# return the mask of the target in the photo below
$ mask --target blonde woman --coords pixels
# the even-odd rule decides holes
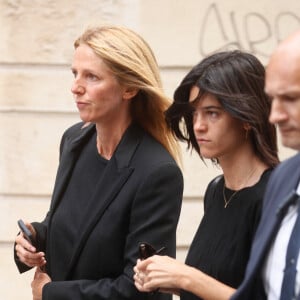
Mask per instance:
[[[138,244],[142,241],[150,242],[155,247],[166,246],[168,255],[175,256],[176,228],[180,212],[183,187],[182,174],[176,162],[178,158],[177,144],[164,119],[164,112],[169,105],[169,101],[163,93],[157,64],[154,55],[145,41],[134,32],[125,28],[112,26],[89,29],[75,41],[75,51],[71,69],[74,76],[72,91],[82,122],[67,129],[63,136],[60,149],[60,162],[50,209],[44,221],[40,223],[26,223],[35,237],[37,247],[33,247],[24,239],[22,234],[17,236],[15,248],[16,262],[21,273],[33,267],[37,267],[32,286],[33,300],[48,299],[115,299],[149,299],[147,294],[139,293],[134,286],[132,269],[138,255]],[[159,294],[155,299],[171,299],[168,295]],[[39,270],[42,265],[46,272]]]

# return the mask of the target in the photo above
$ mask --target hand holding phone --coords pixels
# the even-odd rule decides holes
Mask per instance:
[[[27,265],[31,267],[34,266],[39,266],[39,267],[42,272],[46,272],[46,268],[45,266],[46,262],[44,253],[37,253],[40,251],[37,247],[37,244],[35,239],[32,233],[29,229],[25,224],[22,219],[21,219],[17,222],[20,229],[23,234],[23,236],[36,250],[36,252],[32,252],[32,255],[35,255],[35,257],[31,257],[31,260],[28,260],[28,258],[24,256],[22,256],[22,262]],[[17,254],[19,258],[21,257]],[[32,262],[34,259],[34,263]],[[31,250],[26,250],[29,251]]]
[[[24,238],[32,245],[35,247],[36,247],[35,239],[34,238],[31,232],[25,224],[21,218],[19,221],[18,219],[18,225],[23,234]]]

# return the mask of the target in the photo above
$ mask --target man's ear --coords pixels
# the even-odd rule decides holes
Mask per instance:
[[[123,99],[128,100],[129,100],[136,96],[139,90],[136,88],[131,87],[127,87],[124,92],[123,95]]]

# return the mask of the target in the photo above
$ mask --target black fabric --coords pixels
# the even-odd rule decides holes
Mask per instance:
[[[86,221],[84,217],[88,212],[88,205],[93,195],[96,186],[99,180],[100,181],[108,161],[98,154],[96,144],[96,132],[88,142],[87,145],[83,148],[82,153],[77,160],[65,192],[59,205],[59,209],[57,209],[53,215],[51,226],[51,231],[49,235],[49,241],[53,246],[51,256],[58,256],[62,259],[55,261],[55,265],[52,265],[52,259],[48,262],[51,273],[52,280],[62,280],[61,275],[70,263],[70,255],[69,250],[77,242],[78,234]],[[57,236],[63,236],[65,243],[61,243]],[[100,197],[98,201],[102,201]]]
[[[118,300],[171,300],[171,295],[160,293],[139,293],[133,284],[133,268],[138,257],[138,246],[140,242],[148,242],[156,248],[166,247],[166,255],[175,257],[176,249],[176,228],[180,212],[183,187],[183,177],[178,165],[162,145],[136,124],[132,124],[125,132],[112,157],[107,163],[106,167],[98,172],[90,164],[98,162],[85,157],[90,145],[95,144],[95,125],[91,124],[83,128],[81,122],[68,129],[63,136],[60,149],[60,161],[49,212],[42,223],[32,223],[36,230],[38,239],[46,254],[46,270],[50,277],[57,278],[43,286],[42,300]],[[78,215],[80,223],[76,224],[73,219],[69,221],[68,212],[62,213],[62,217],[67,219],[57,223],[81,227],[76,238],[71,228],[65,230],[70,239],[76,240],[73,245],[67,240],[60,230],[56,230],[55,243],[52,230],[53,218],[58,218],[63,205],[69,201],[77,201],[77,195],[73,200],[69,197],[77,192],[81,194],[79,204],[82,209]],[[86,162],[94,175],[100,178],[94,182],[93,191],[88,192],[85,200],[81,190],[84,184],[90,185],[83,177],[89,173]],[[28,267],[16,259],[16,263],[20,272],[28,271]],[[63,258],[56,249],[57,245],[67,248]],[[69,183],[72,176],[76,176],[77,180],[72,187]],[[68,204],[65,209],[71,209]],[[68,256],[65,262],[61,260]]]
[[[187,264],[197,268],[218,280],[236,289],[243,280],[244,274],[249,256],[251,245],[260,217],[263,197],[267,182],[272,170],[267,170],[262,175],[259,182],[253,186],[242,189],[236,193],[226,208],[224,208],[223,188],[224,184],[224,177],[218,177],[217,181],[213,180],[209,185],[206,192],[204,200],[205,212],[190,248],[186,261]],[[201,299],[183,290],[181,294],[181,300]],[[227,200],[235,192],[226,189]]]

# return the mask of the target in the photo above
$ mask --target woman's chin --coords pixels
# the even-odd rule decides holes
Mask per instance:
[[[92,118],[86,115],[82,114],[79,115],[79,116],[81,120],[85,123],[92,123],[93,122]]]

